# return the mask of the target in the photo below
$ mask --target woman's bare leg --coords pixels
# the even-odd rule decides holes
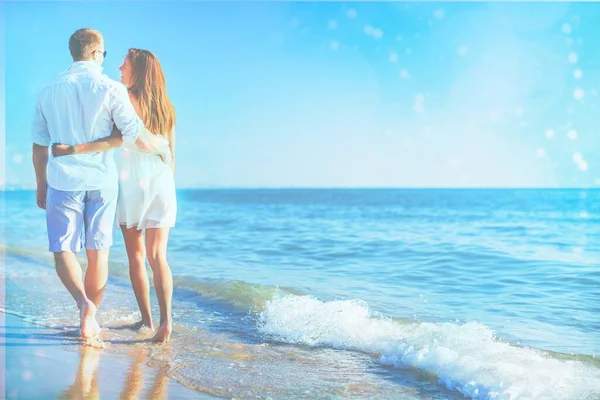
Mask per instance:
[[[154,283],[160,310],[160,326],[152,340],[159,342],[168,342],[172,331],[172,315],[171,306],[173,290],[173,284],[171,270],[167,261],[167,247],[170,228],[148,228],[146,231],[146,251],[150,265],[153,271]]]
[[[150,301],[150,292],[148,275],[146,270],[144,245],[142,232],[138,231],[136,227],[128,228],[121,226],[124,238],[127,253],[129,261],[129,275],[140,311],[142,316],[141,325],[154,330],[152,319]]]

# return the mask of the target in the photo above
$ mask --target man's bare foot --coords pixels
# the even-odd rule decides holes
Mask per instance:
[[[96,307],[92,301],[87,300],[80,306],[80,335],[82,339],[88,339],[95,338],[99,335],[100,331],[100,327],[96,320]]]
[[[154,342],[160,342],[165,343],[169,341],[171,333],[172,333],[172,323],[170,322],[164,322],[158,329],[157,331],[151,340]]]

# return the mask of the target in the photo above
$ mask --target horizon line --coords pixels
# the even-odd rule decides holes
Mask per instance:
[[[515,186],[511,187],[496,186],[482,187],[472,186],[463,187],[457,186],[433,186],[429,187],[425,186],[421,187],[417,186],[185,186],[176,188],[177,191],[194,190],[591,190],[600,190],[600,185],[592,185],[590,186],[568,186],[564,187],[548,186]],[[17,185],[0,186],[0,192],[22,192],[35,191],[36,189],[32,187],[19,187]]]

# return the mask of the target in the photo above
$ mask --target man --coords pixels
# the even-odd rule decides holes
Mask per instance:
[[[143,124],[135,111],[124,86],[102,74],[102,64],[106,55],[103,38],[99,31],[86,28],[75,31],[69,41],[69,49],[74,62],[67,70],[59,75],[41,91],[37,101],[32,130],[33,148],[33,160],[37,183],[37,205],[46,211],[47,229],[50,251],[54,253],[55,266],[58,276],[75,301],[80,311],[80,330],[82,338],[89,339],[96,337],[100,330],[95,316],[107,281],[109,249],[112,244],[118,189],[118,175],[112,151],[98,153],[73,155],[49,159],[48,148],[52,143],[80,144],[96,140],[110,135],[114,125],[121,131],[124,140],[135,142]],[[82,236],[84,234],[88,265],[84,280],[75,254],[82,248]]]

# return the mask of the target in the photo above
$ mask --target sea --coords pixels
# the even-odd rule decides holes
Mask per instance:
[[[178,222],[171,232],[168,258],[174,275],[174,333],[168,345],[155,345],[136,339],[140,333],[127,328],[140,319],[128,276],[127,259],[120,231],[116,227],[107,288],[98,315],[108,342],[107,352],[126,352],[131,346],[147,349],[152,365],[163,366],[171,378],[203,394],[240,399],[600,399],[600,189],[187,189],[178,191]],[[78,310],[57,277],[47,247],[45,213],[36,207],[34,191],[8,191],[1,193],[2,245],[4,256],[2,310],[36,324],[68,330],[77,326]],[[154,319],[158,322],[158,305],[152,288]]]

